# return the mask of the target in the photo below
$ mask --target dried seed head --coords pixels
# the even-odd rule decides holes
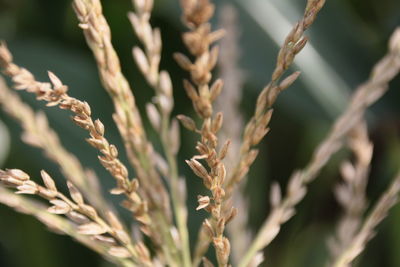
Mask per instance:
[[[116,159],[117,159],[118,155],[118,151],[115,145],[111,144],[110,146],[109,144],[109,152],[111,156],[112,157]]]
[[[49,202],[55,206],[53,206],[48,208],[48,210],[50,213],[57,214],[65,214],[69,212],[70,212],[71,208],[67,203],[61,200],[55,199],[53,200],[52,200]]]
[[[151,124],[155,130],[159,130],[160,129],[161,119],[160,115],[157,109],[153,104],[149,103],[146,104],[146,109],[147,115]]]
[[[118,246],[113,246],[108,250],[108,254],[110,254],[112,256],[120,258],[127,258],[132,256],[131,254],[126,248]]]
[[[90,221],[86,216],[74,211],[71,211],[67,214],[66,214],[68,218],[69,218],[73,221],[78,224],[85,224],[90,222]]]
[[[195,209],[198,210],[208,207],[209,203],[210,205],[210,200],[209,196],[203,196],[199,195],[198,198],[198,202],[199,204],[197,208]]]
[[[92,237],[97,241],[99,241],[107,245],[112,245],[110,246],[116,245],[117,242],[116,241],[114,238],[101,235],[96,235]]]
[[[143,74],[147,74],[149,72],[150,66],[147,58],[143,51],[143,50],[138,47],[134,47],[132,51],[133,56],[140,70]]]
[[[398,53],[400,53],[400,27],[398,27],[394,32],[391,37],[389,43],[389,47],[390,51]]]
[[[230,212],[226,218],[225,220],[226,220],[225,224],[227,224],[235,218],[238,213],[238,209],[233,207],[232,207]]]
[[[67,181],[67,185],[72,199],[79,205],[85,204],[84,203],[83,197],[82,195],[79,191],[71,182]]]
[[[173,56],[176,61],[180,66],[182,68],[185,70],[190,71],[192,68],[192,63],[184,54],[180,53],[174,53]]]
[[[98,224],[93,222],[92,222],[90,223],[89,223],[78,226],[78,233],[85,235],[100,235],[106,233],[107,231],[105,228]]]
[[[216,134],[220,129],[223,123],[223,116],[222,112],[218,112],[215,117],[213,121],[212,120],[211,131]]]
[[[220,238],[215,238],[213,239],[213,243],[216,249],[218,262],[220,265],[225,266],[227,265],[229,259],[230,249],[230,244],[228,239],[224,237]]]
[[[222,147],[219,153],[219,159],[222,160],[225,158],[228,152],[229,146],[231,143],[231,141],[229,140],[227,140]]]
[[[37,194],[39,190],[37,185],[34,182],[30,181],[25,181],[22,185],[18,186],[17,185],[17,190],[16,194]],[[14,185],[15,187],[15,184]]]
[[[30,176],[21,170],[17,169],[7,169],[6,172],[1,171],[3,172],[1,174],[5,176],[10,176],[18,180],[23,181],[28,181],[30,178]]]
[[[190,159],[192,160],[186,160],[186,162],[193,171],[197,176],[203,179],[207,179],[208,175],[208,171],[205,168],[201,163],[194,159]]]
[[[43,170],[41,170],[41,176],[44,183],[47,189],[51,190],[49,191],[57,192],[57,189],[54,181],[50,176],[48,173]]]
[[[53,85],[54,88],[60,88],[64,85],[63,84],[59,78],[53,73],[50,71],[48,71],[48,75],[50,80]]]
[[[193,1],[188,1],[183,0],[181,3],[184,13],[183,17],[183,21],[187,24],[188,27],[197,27],[207,22],[213,15],[215,10],[215,6],[207,0]]]
[[[98,119],[96,121],[95,119],[94,125],[97,132],[100,136],[103,136],[104,135],[104,131],[105,131],[103,123]]]
[[[188,96],[192,101],[197,101],[199,97],[199,96],[195,88],[194,87],[188,80],[184,79],[183,81],[183,85]]]
[[[209,238],[211,238],[215,235],[214,232],[213,228],[211,224],[208,219],[205,219],[202,225],[207,234],[208,234]]]
[[[216,172],[218,179],[219,177],[219,183],[222,184],[223,184],[226,176],[226,170],[225,165],[221,162],[217,165],[217,169],[216,167],[217,171]]]
[[[279,85],[280,90],[283,90],[291,86],[297,79],[300,75],[301,73],[300,71],[296,71],[284,79]]]
[[[191,118],[184,115],[178,115],[177,118],[182,124],[185,128],[191,131],[195,131],[197,128],[195,123]]]
[[[161,71],[160,74],[159,83],[159,87],[164,95],[169,96],[167,97],[172,97],[172,84],[171,79],[169,73],[165,71]]]
[[[222,90],[224,83],[222,79],[217,79],[212,85],[210,89],[210,98],[211,102],[214,102],[215,100],[220,94]]]
[[[80,206],[79,204],[79,208],[82,210],[82,214],[83,213],[89,217],[92,218],[98,218],[98,216],[96,210],[91,206],[85,204],[81,204]]]

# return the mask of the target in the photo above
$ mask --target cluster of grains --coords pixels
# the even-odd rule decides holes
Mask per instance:
[[[361,226],[350,242],[343,249],[336,257],[331,266],[336,267],[349,267],[356,257],[359,256],[364,249],[368,241],[372,239],[376,233],[375,229],[379,224],[387,215],[389,211],[394,205],[398,203],[399,199],[400,189],[400,173],[398,173],[389,187],[382,195],[369,214],[363,222]]]
[[[200,153],[187,162],[196,175],[202,179],[205,187],[211,191],[212,196],[198,196],[199,205],[197,209],[204,209],[211,214],[211,221],[207,219],[202,223],[207,235],[201,235],[198,244],[204,244],[204,246],[197,246],[195,253],[195,263],[208,247],[208,240],[212,240],[216,251],[216,255],[219,266],[228,266],[230,250],[230,242],[224,235],[225,226],[238,212],[232,207],[228,213],[224,213],[222,209],[225,196],[224,184],[226,175],[226,170],[223,162],[229,145],[229,140],[217,151],[218,140],[217,134],[222,125],[223,117],[222,113],[213,114],[212,104],[220,93],[223,85],[220,79],[209,85],[212,79],[211,71],[215,67],[218,57],[218,46],[210,46],[224,34],[222,30],[211,32],[211,25],[208,21],[213,16],[215,7],[208,0],[194,1],[183,0],[181,4],[183,9],[183,22],[191,30],[183,34],[183,41],[190,52],[195,58],[193,63],[184,55],[177,52],[174,56],[179,65],[190,73],[191,81],[184,80],[184,86],[196,112],[202,120],[202,126],[199,130],[192,119],[182,115],[178,117],[185,127],[200,134],[201,140],[197,143],[196,150]],[[202,159],[207,163],[208,170],[198,160]]]
[[[35,113],[30,107],[21,101],[17,94],[11,91],[7,86],[4,80],[0,76],[0,102],[3,108],[8,114],[19,122],[24,131],[21,138],[26,143],[32,146],[42,149],[47,157],[58,165],[62,173],[68,180],[76,185],[84,194],[91,204],[98,208],[104,208],[108,206],[102,195],[99,182],[95,174],[91,171],[84,169],[78,159],[72,154],[67,151],[61,144],[57,134],[54,130],[50,128],[47,118],[44,112],[39,112]]]
[[[150,103],[146,104],[147,115],[152,126],[159,134],[165,158],[158,154],[156,158],[156,165],[161,173],[169,182],[171,199],[177,225],[179,236],[179,240],[177,245],[181,250],[182,266],[190,266],[190,256],[189,233],[186,225],[187,221],[187,211],[185,203],[185,187],[184,180],[179,178],[177,161],[176,159],[180,144],[180,138],[179,125],[176,119],[171,120],[170,116],[174,105],[173,92],[173,88],[170,76],[168,72],[164,70],[160,70],[160,64],[162,45],[160,29],[152,27],[150,23],[151,13],[153,6],[153,0],[133,0],[135,12],[131,12],[127,15],[138,38],[143,45],[143,49],[137,46],[133,48],[132,53],[137,65],[149,84],[154,89],[155,95]]]
[[[108,248],[106,244],[100,243],[90,238],[90,236],[78,234],[74,223],[66,218],[64,218],[57,214],[48,213],[46,205],[38,201],[31,199],[20,194],[16,194],[8,189],[0,186],[0,203],[1,203],[10,207],[21,213],[33,216],[43,223],[51,231],[60,234],[65,234],[70,236],[79,242],[96,252],[102,255],[112,262],[117,263],[123,266],[132,266],[129,260],[122,258],[114,257],[107,253]]]
[[[355,164],[348,161],[343,162],[341,169],[341,173],[343,178],[343,182],[337,185],[335,189],[335,195],[338,202],[343,209],[343,213],[342,217],[338,223],[335,234],[328,240],[328,244],[333,262],[339,255],[343,253],[352,242],[361,225],[364,213],[367,207],[366,190],[369,172],[373,151],[373,146],[368,137],[367,126],[363,123],[356,126],[349,134],[348,141],[348,145],[355,157]]]
[[[240,66],[240,60],[241,52],[239,44],[240,40],[240,24],[238,10],[232,5],[227,4],[221,7],[219,14],[219,26],[225,30],[225,35],[219,43],[225,49],[221,49],[218,63],[218,71],[224,82],[224,89],[216,101],[216,109],[224,114],[224,122],[218,136],[219,140],[225,140],[230,139],[231,143],[227,155],[224,160],[225,165],[229,175],[229,170],[233,170],[240,157],[240,148],[242,140],[242,133],[244,125],[244,121],[240,107],[243,97],[242,89],[244,84],[245,72]],[[248,226],[249,217],[247,212],[242,212],[250,210],[248,199],[244,191],[246,186],[245,182],[238,184],[239,188],[230,199],[226,199],[225,206],[229,209],[232,205],[240,211],[235,218],[227,226],[227,231],[231,244],[231,263],[235,266],[240,260],[241,255],[244,255],[252,239],[252,234]]]
[[[247,174],[258,153],[259,150],[252,148],[258,144],[269,131],[269,123],[273,112],[272,107],[280,93],[291,85],[299,76],[301,72],[295,72],[280,81],[283,75],[293,62],[295,57],[304,47],[309,39],[303,35],[308,27],[313,23],[316,18],[318,13],[325,4],[325,0],[309,0],[306,7],[303,18],[296,24],[286,38],[280,50],[278,55],[275,69],[271,77],[271,80],[258,96],[255,110],[253,116],[247,124],[244,131],[242,145],[240,151],[240,159],[229,178],[227,182],[227,194],[230,195],[232,194],[236,184],[240,182]]]
[[[93,53],[96,60],[101,80],[105,88],[113,100],[116,112],[113,116],[124,142],[128,157],[131,163],[135,168],[137,176],[149,201],[149,205],[154,206],[158,211],[163,213],[163,218],[170,218],[169,197],[156,170],[152,159],[153,149],[151,144],[147,140],[139,112],[135,103],[135,99],[130,88],[129,84],[121,71],[120,63],[116,53],[111,43],[111,32],[106,20],[102,13],[102,7],[99,0],[75,0],[73,3],[74,10],[80,22],[79,26],[82,28],[87,42]]]
[[[67,182],[70,198],[59,192],[53,179],[44,170],[40,173],[45,186],[41,186],[30,179],[29,175],[18,169],[10,169],[8,170],[0,170],[0,182],[6,186],[17,188],[17,194],[27,194],[36,195],[48,200],[51,205],[48,209],[50,213],[68,216],[70,220],[77,224],[77,233],[90,236],[96,240],[110,246],[108,253],[113,256],[124,258],[132,258],[135,263],[141,263],[145,266],[151,266],[151,262],[149,253],[142,243],[133,244],[131,239],[115,215],[111,211],[107,215],[107,221],[101,218],[93,207],[85,203],[82,195],[76,187],[71,183]]]
[[[92,120],[90,107],[87,103],[71,97],[67,93],[67,88],[53,73],[49,72],[49,76],[51,83],[43,83],[36,81],[33,75],[25,69],[19,67],[12,62],[12,57],[4,43],[0,47],[0,66],[5,74],[11,77],[15,84],[15,88],[19,90],[25,90],[36,95],[37,99],[46,101],[48,106],[58,106],[62,109],[66,109],[72,111],[75,115],[71,118],[77,125],[89,132],[90,136],[86,141],[102,153],[98,158],[101,163],[109,172],[113,176],[117,183],[117,187],[110,192],[114,194],[125,194],[128,200],[124,202],[124,206],[133,212],[137,220],[143,223],[143,231],[147,233],[147,229],[151,221],[147,212],[147,204],[140,197],[137,193],[139,184],[137,179],[130,180],[128,176],[128,171],[124,164],[118,158],[118,151],[116,147],[108,142],[104,135],[104,126],[100,120]]]
[[[206,210],[210,217],[203,222],[191,257],[187,223],[186,192],[184,181],[179,177],[177,159],[180,141],[178,120],[170,118],[174,103],[172,82],[168,72],[160,69],[162,43],[160,29],[152,27],[150,21],[154,0],[132,0],[135,9],[128,16],[142,47],[134,46],[132,53],[138,67],[156,94],[146,106],[149,121],[159,136],[163,153],[157,153],[147,138],[131,87],[122,73],[119,60],[111,42],[111,31],[103,14],[100,0],[73,0],[73,6],[87,42],[95,57],[102,83],[114,103],[115,109],[114,119],[123,140],[130,163],[135,169],[138,179],[130,179],[127,167],[119,160],[117,148],[106,140],[104,124],[92,118],[90,105],[70,96],[67,88],[55,74],[49,72],[50,83],[38,82],[29,71],[14,64],[12,56],[4,43],[0,43],[0,69],[13,80],[15,88],[35,94],[37,99],[46,101],[48,106],[54,106],[71,111],[73,123],[89,132],[88,143],[99,151],[99,161],[116,181],[117,185],[110,193],[125,196],[122,205],[130,211],[139,223],[133,226],[149,237],[149,246],[145,245],[140,233],[135,241],[100,193],[100,188],[94,174],[85,170],[77,159],[63,148],[55,132],[49,126],[44,113],[36,113],[22,102],[0,78],[0,102],[4,110],[22,124],[24,142],[42,149],[49,158],[58,164],[67,181],[69,196],[60,192],[48,173],[41,171],[44,186],[33,181],[28,174],[18,169],[0,170],[0,202],[26,214],[33,215],[54,231],[67,234],[111,261],[123,266],[198,266],[202,260],[205,267],[215,266],[204,256],[212,242],[219,267],[229,267],[231,250],[237,253],[232,262],[239,267],[257,266],[264,260],[263,251],[279,233],[282,225],[294,215],[296,206],[307,194],[307,185],[314,180],[333,154],[347,144],[355,155],[355,163],[345,162],[342,167],[343,182],[335,189],[336,197],[345,211],[330,242],[331,254],[330,266],[347,267],[363,250],[378,225],[397,201],[400,193],[400,173],[363,221],[367,204],[365,192],[372,154],[372,145],[369,140],[364,119],[366,109],[380,98],[387,90],[388,84],[400,71],[400,29],[396,30],[389,42],[389,53],[376,64],[368,81],[357,88],[348,106],[334,123],[331,130],[315,151],[307,166],[291,175],[284,196],[278,183],[273,183],[270,194],[271,212],[253,239],[246,229],[246,215],[241,215],[237,224],[231,226],[231,241],[225,235],[226,226],[238,214],[232,203],[237,203],[243,213],[248,209],[240,189],[240,183],[247,174],[258,153],[257,146],[268,132],[274,104],[279,94],[293,83],[299,76],[299,71],[283,77],[296,56],[308,42],[304,33],[314,21],[326,0],[308,0],[303,16],[288,35],[279,51],[275,68],[270,81],[259,95],[254,113],[241,134],[242,122],[237,112],[240,99],[241,74],[237,67],[237,54],[235,28],[229,28],[224,53],[219,57],[219,48],[213,44],[225,34],[223,30],[212,31],[210,22],[216,7],[208,0],[180,0],[183,11],[183,22],[189,30],[182,35],[190,56],[175,52],[174,57],[180,66],[189,73],[190,79],[184,80],[183,85],[201,122],[200,128],[193,118],[182,115],[177,117],[185,128],[199,135],[196,149],[198,153],[186,162],[208,191],[208,195],[198,195],[198,210]],[[229,92],[224,93],[223,112],[214,112],[214,103],[222,91],[223,79],[214,79],[211,73],[220,59],[222,77],[228,81]],[[38,196],[50,203],[50,207],[20,194]],[[235,20],[232,10],[227,9],[225,19],[229,25]],[[227,154],[231,141],[218,142],[227,138],[232,137],[232,154]],[[223,127],[224,113],[229,124]],[[16,195],[4,187],[16,189]]]

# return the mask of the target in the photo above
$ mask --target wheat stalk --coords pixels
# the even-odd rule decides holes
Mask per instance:
[[[328,240],[328,244],[332,259],[336,259],[352,242],[361,225],[364,213],[367,207],[366,190],[369,172],[373,151],[373,146],[368,137],[366,122],[362,122],[353,129],[349,134],[347,143],[351,150],[356,157],[354,165],[348,161],[344,161],[341,166],[341,173],[343,178],[343,182],[337,185],[335,189],[335,196],[343,210],[343,214],[336,228],[335,235]]]
[[[89,170],[85,170],[78,159],[72,154],[67,151],[62,145],[56,132],[50,128],[46,115],[42,112],[35,113],[28,105],[24,104],[16,94],[10,91],[2,77],[0,77],[0,102],[4,111],[20,123],[24,131],[21,138],[26,143],[38,148],[42,149],[49,159],[57,163],[66,179],[75,184],[84,194],[91,204],[98,208],[105,208],[109,205],[102,195],[99,181],[94,172]]]
[[[105,18],[102,13],[102,7],[99,0],[74,0],[73,6],[81,27],[84,33],[87,42],[95,57],[103,85],[112,98],[116,112],[113,117],[116,122],[120,133],[124,141],[129,160],[135,168],[137,175],[150,202],[149,204],[162,212],[166,225],[170,217],[169,204],[169,198],[151,159],[153,149],[151,144],[147,140],[139,112],[135,103],[135,99],[129,84],[121,71],[119,60],[111,42],[111,35],[109,27]]]
[[[334,123],[330,132],[315,150],[309,163],[290,177],[285,194],[276,182],[270,191],[271,212],[253,239],[248,230],[246,213],[248,206],[242,193],[243,182],[258,153],[257,146],[268,132],[274,104],[279,94],[298,78],[299,72],[284,76],[294,59],[307,43],[305,32],[315,20],[325,0],[308,0],[303,16],[288,35],[279,52],[271,80],[259,95],[253,115],[242,132],[243,121],[238,111],[241,97],[242,72],[237,67],[238,50],[232,16],[227,18],[223,26],[227,31],[227,37],[223,44],[224,50],[220,55],[216,42],[225,34],[224,30],[213,31],[210,22],[216,9],[210,0],[181,0],[183,23],[189,30],[183,34],[183,41],[190,54],[174,53],[175,61],[191,75],[183,84],[200,121],[183,115],[171,118],[174,103],[172,82],[168,72],[160,68],[162,43],[160,30],[150,24],[154,0],[132,0],[134,10],[128,16],[141,45],[133,48],[132,53],[140,71],[154,91],[152,102],[146,105],[147,116],[160,140],[162,152],[158,153],[148,139],[130,86],[122,73],[119,60],[111,42],[111,31],[103,14],[100,0],[73,0],[73,6],[88,44],[94,55],[102,83],[114,103],[115,113],[113,117],[122,137],[129,161],[136,173],[137,179],[130,177],[127,167],[120,161],[117,148],[106,139],[104,124],[93,118],[89,104],[70,96],[67,86],[53,73],[48,73],[50,83],[37,81],[29,71],[16,65],[5,43],[0,43],[0,70],[13,81],[15,89],[28,91],[47,104],[71,111],[73,122],[88,132],[87,142],[97,150],[99,160],[117,183],[110,193],[124,196],[122,204],[134,217],[133,231],[129,231],[105,200],[93,173],[88,172],[75,157],[64,148],[42,112],[35,112],[20,100],[0,77],[0,102],[4,110],[22,125],[24,142],[43,150],[49,159],[57,163],[67,181],[68,194],[61,193],[51,176],[41,170],[42,185],[32,180],[29,175],[18,169],[0,170],[0,202],[20,212],[34,216],[54,231],[70,236],[114,263],[123,266],[198,266],[213,267],[213,263],[204,256],[212,242],[218,266],[229,267],[231,262],[240,267],[257,266],[264,261],[263,250],[277,237],[283,224],[293,216],[297,205],[306,195],[308,186],[336,152],[347,144],[355,156],[354,163],[344,162],[342,169],[344,180],[336,189],[336,197],[345,210],[331,241],[331,265],[337,267],[349,266],[362,251],[373,235],[374,230],[397,201],[400,191],[400,173],[363,221],[367,201],[365,191],[372,155],[372,145],[369,140],[364,119],[366,109],[380,98],[387,90],[388,84],[400,70],[400,28],[394,32],[389,42],[389,51],[375,66],[369,79],[357,88],[344,112]],[[198,210],[207,210],[209,218],[203,221],[191,256],[187,219],[185,180],[179,177],[177,155],[180,145],[179,121],[189,130],[200,136],[195,149],[199,152],[186,162],[196,176],[200,177],[208,193],[198,196]],[[222,79],[215,79],[212,73],[219,60]],[[242,212],[235,224],[228,225],[238,213],[234,205]],[[32,195],[42,199],[38,201],[19,194]],[[220,93],[224,99],[216,101]],[[214,112],[219,106],[222,112]],[[16,189],[15,193],[5,187]],[[50,206],[43,204],[44,199]]]
[[[211,221],[206,219],[203,224],[203,228],[196,249],[193,262],[195,266],[208,247],[208,243],[211,239],[216,252],[217,261],[219,266],[228,266],[230,251],[230,242],[224,235],[225,226],[236,215],[237,211],[233,206],[226,214],[222,209],[225,195],[224,183],[227,169],[222,161],[225,158],[229,144],[228,140],[218,152],[218,139],[217,134],[221,127],[224,115],[220,112],[214,115],[212,104],[220,93],[223,85],[222,80],[218,79],[210,86],[209,84],[212,78],[211,72],[217,61],[219,51],[217,46],[210,47],[217,40],[222,37],[223,31],[211,31],[211,25],[208,21],[213,16],[215,6],[207,0],[194,1],[182,0],[181,4],[183,11],[183,22],[191,30],[183,34],[183,40],[186,46],[195,59],[194,64],[184,55],[176,52],[174,56],[181,67],[190,72],[191,82],[184,79],[184,86],[196,112],[202,120],[202,125],[199,131],[192,119],[182,115],[178,117],[186,128],[199,133],[201,138],[196,147],[199,154],[186,161],[195,174],[202,179],[206,188],[211,191],[211,196],[198,196],[199,205],[197,209],[204,209],[211,214]],[[204,159],[209,167],[208,171],[197,159]]]
[[[295,24],[291,31],[287,36],[282,46],[279,51],[277,58],[276,66],[271,76],[271,80],[261,92],[258,97],[256,107],[253,116],[247,124],[243,134],[243,139],[240,151],[240,160],[233,165],[236,166],[228,178],[226,187],[228,196],[232,195],[234,191],[235,185],[239,183],[245,177],[258,154],[258,150],[253,147],[259,144],[263,138],[269,131],[269,123],[271,119],[273,110],[272,108],[279,94],[293,84],[300,74],[300,72],[295,72],[287,76],[281,81],[283,76],[293,62],[296,56],[304,47],[308,41],[308,37],[304,36],[305,32],[315,20],[319,12],[325,4],[325,0],[308,0],[303,16],[300,21]]]
[[[45,171],[41,171],[41,176],[45,186],[41,186],[30,179],[29,175],[18,169],[12,169],[8,170],[0,170],[0,182],[5,185],[17,189],[17,194],[27,194],[36,195],[49,201],[52,206],[47,209],[49,213],[67,215],[74,222],[78,224],[77,231],[78,234],[87,235],[91,236],[100,242],[104,242],[111,245],[107,253],[115,257],[128,258],[132,258],[134,264],[143,264],[143,266],[151,266],[150,254],[142,243],[133,244],[129,234],[127,234],[122,225],[112,212],[107,212],[107,220],[101,218],[93,207],[85,203],[82,195],[76,187],[71,183],[67,182],[70,194],[70,198],[59,192],[53,179]]]
[[[157,235],[157,232],[149,231],[147,227],[152,226],[150,217],[148,213],[147,204],[137,193],[139,185],[137,179],[130,180],[127,168],[118,158],[118,151],[116,147],[108,142],[104,135],[105,130],[103,125],[100,120],[92,120],[90,107],[87,103],[71,97],[67,93],[67,88],[53,73],[49,72],[49,78],[53,84],[37,82],[31,73],[25,69],[19,67],[12,62],[12,56],[4,43],[0,45],[0,66],[5,74],[11,77],[15,84],[15,88],[19,90],[25,90],[36,95],[37,99],[46,101],[48,106],[58,106],[62,109],[68,109],[74,113],[72,119],[75,124],[89,132],[91,137],[85,140],[102,154],[98,157],[100,162],[114,178],[117,183],[117,187],[110,191],[113,194],[123,194],[127,197],[127,201],[123,203],[125,207],[134,213],[137,220],[143,224],[142,231],[148,234],[152,233]]]
[[[180,141],[179,126],[176,119],[171,120],[170,116],[174,105],[173,92],[173,88],[170,76],[168,72],[160,69],[159,65],[161,57],[162,44],[160,30],[151,26],[150,21],[153,4],[153,0],[134,0],[135,12],[131,12],[127,15],[137,36],[143,45],[144,51],[136,45],[132,51],[133,56],[140,70],[148,82],[154,90],[155,96],[152,103],[147,103],[146,108],[148,117],[153,127],[159,134],[168,167],[167,170],[160,169],[164,176],[169,179],[172,204],[179,233],[179,237],[182,244],[179,246],[182,251],[182,266],[190,266],[191,260],[190,254],[189,235],[187,227],[187,212],[185,202],[185,187],[184,180],[179,178],[178,169],[176,158],[179,148]]]
[[[271,190],[271,200],[272,210],[258,232],[250,248],[238,266],[246,266],[253,258],[260,251],[270,244],[280,231],[281,225],[287,221],[294,215],[295,207],[304,197],[306,193],[306,186],[316,178],[320,171],[327,163],[331,156],[343,146],[343,139],[354,126],[357,125],[364,116],[367,108],[378,100],[388,90],[388,83],[400,72],[400,29],[397,29],[393,34],[389,42],[389,51],[374,67],[368,81],[358,87],[354,93],[349,104],[343,113],[335,122],[331,130],[326,137],[315,150],[312,159],[304,169],[294,172],[290,178],[288,183],[286,195],[282,197],[279,185],[275,184]]]
[[[218,61],[218,67],[221,78],[224,82],[224,89],[216,100],[216,108],[224,114],[224,122],[218,135],[218,139],[225,140],[230,139],[231,143],[227,155],[224,160],[225,165],[227,170],[232,170],[236,167],[234,164],[239,161],[240,153],[240,147],[242,140],[242,130],[244,126],[244,120],[240,110],[240,105],[243,98],[242,89],[245,77],[244,70],[240,68],[240,59],[241,53],[239,45],[240,31],[238,12],[233,5],[226,4],[220,9],[219,20],[219,24],[221,28],[225,29],[226,34],[219,44],[225,49],[221,50]],[[227,202],[232,201],[233,204],[227,204],[226,207],[235,206],[240,212],[236,216],[227,226],[227,232],[231,242],[232,260],[232,264],[236,265],[240,260],[241,255],[244,255],[251,241],[252,237],[251,231],[248,228],[248,214],[242,211],[248,211],[250,204],[244,193],[246,183],[241,183],[232,198],[227,200]]]
[[[18,195],[5,188],[0,187],[0,203],[8,206],[18,212],[36,217],[40,221],[51,231],[58,234],[65,234],[70,236],[80,243],[95,251],[109,260],[122,266],[133,266],[131,260],[113,256],[107,253],[107,251],[110,247],[108,244],[99,242],[91,238],[87,235],[78,234],[74,225],[71,221],[56,214],[49,213],[46,206],[40,202],[21,195]]]
[[[375,233],[375,229],[380,222],[386,217],[389,211],[398,201],[399,196],[400,192],[400,174],[397,174],[389,188],[384,192],[367,217],[363,222],[361,227],[351,241],[347,246],[343,248],[342,252],[337,255],[333,262],[331,266],[338,267],[346,267],[351,266],[351,262],[363,251],[368,241],[374,237]]]

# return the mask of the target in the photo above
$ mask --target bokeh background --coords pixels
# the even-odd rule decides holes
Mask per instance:
[[[334,0],[327,3],[309,32],[310,45],[297,60],[294,68],[303,71],[301,79],[279,97],[271,125],[271,132],[260,146],[261,152],[250,173],[247,189],[250,206],[249,218],[253,231],[259,227],[268,213],[268,196],[270,181],[277,180],[284,186],[292,171],[305,165],[315,147],[326,134],[332,121],[343,109],[352,90],[368,77],[370,68],[385,53],[387,40],[396,26],[400,26],[400,0]],[[0,0],[0,38],[7,41],[17,63],[31,70],[39,80],[46,80],[46,70],[54,71],[69,87],[71,95],[90,102],[95,117],[99,117],[107,127],[107,137],[122,149],[120,139],[111,117],[113,109],[111,102],[99,83],[96,66],[77,23],[70,0]],[[240,66],[245,77],[241,107],[245,120],[251,115],[257,95],[268,81],[274,64],[278,47],[276,42],[281,43],[290,25],[300,18],[306,0],[221,0],[215,2],[218,7],[227,3],[236,6],[239,16],[237,22],[241,34],[238,43],[241,48]],[[310,188],[308,195],[298,208],[298,214],[282,228],[282,232],[265,253],[270,266],[324,266],[328,253],[325,241],[332,231],[340,213],[332,193],[332,186],[339,181],[338,164],[349,154],[344,150],[337,154]],[[111,266],[94,253],[68,238],[48,232],[44,226],[31,217],[18,214],[7,207],[0,206],[0,267],[22,267]],[[400,165],[400,78],[391,82],[391,89],[368,113],[369,129],[375,148],[368,194],[372,204],[386,187]],[[113,43],[121,59],[124,72],[131,82],[140,110],[153,94],[131,59],[131,48],[138,43],[126,15],[132,7],[130,0],[103,0],[104,12],[113,32]],[[182,89],[181,82],[186,75],[172,59],[172,52],[185,51],[179,35],[184,29],[181,24],[178,0],[157,0],[152,23],[161,28],[164,46],[162,67],[170,71],[175,89],[176,113],[193,114],[192,108]],[[63,184],[61,176],[56,166],[48,161],[39,150],[27,146],[20,141],[20,127],[3,113],[0,113],[0,164],[2,168],[21,168],[35,177],[44,168]],[[95,170],[100,177],[105,189],[110,188],[113,182],[97,161],[96,151],[85,143],[84,138],[86,133],[71,123],[67,112],[46,108],[29,95],[22,93],[23,99],[36,109],[45,109],[52,125],[58,132],[64,145],[78,156],[85,165]],[[400,204],[380,226],[378,233],[357,262],[358,266],[400,266]],[[192,240],[205,213],[194,212],[196,197],[203,189],[200,182],[182,161],[194,154],[195,137],[182,130],[183,139],[180,154],[180,170],[187,180]],[[148,134],[154,139],[155,133],[148,126]],[[212,24],[218,25],[218,13]]]

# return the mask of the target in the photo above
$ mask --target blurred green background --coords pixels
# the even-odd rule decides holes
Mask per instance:
[[[351,91],[368,77],[370,68],[385,53],[387,40],[396,26],[400,26],[400,0],[336,0],[328,2],[309,32],[311,46],[295,62],[303,74],[301,79],[278,99],[271,125],[272,130],[260,147],[261,152],[250,173],[247,190],[251,205],[249,218],[253,231],[260,226],[268,212],[268,195],[270,182],[275,179],[285,186],[288,177],[295,168],[300,168],[307,163],[314,148],[326,134],[332,121],[342,110]],[[108,139],[122,149],[120,139],[111,117],[113,109],[111,102],[99,83],[96,66],[79,28],[69,0],[0,0],[0,39],[6,40],[18,63],[32,71],[39,80],[46,80],[46,70],[54,71],[69,87],[71,95],[90,102],[95,117],[100,118],[106,126]],[[278,49],[275,40],[282,42],[282,37],[288,32],[284,25],[290,25],[300,18],[305,1],[285,0],[215,0],[218,7],[227,2],[237,7],[239,14],[238,25],[241,31],[239,43],[241,50],[240,68],[244,71],[246,79],[243,90],[242,110],[246,120],[251,115],[257,94],[268,81],[273,67]],[[339,180],[338,165],[348,154],[344,151],[337,154],[310,188],[308,195],[298,208],[298,215],[284,226],[282,232],[265,253],[270,266],[323,266],[328,255],[325,241],[332,231],[340,213],[332,193],[332,186]],[[68,238],[49,233],[43,225],[28,216],[18,214],[9,208],[0,206],[0,267],[38,266],[42,267],[91,266],[110,266],[92,252]],[[400,78],[391,82],[391,89],[368,113],[370,132],[375,148],[368,194],[372,204],[386,187],[400,165]],[[172,52],[185,51],[180,38],[182,29],[178,0],[160,0],[156,2],[152,23],[161,28],[164,46],[162,68],[169,70],[175,87],[175,114],[193,114],[192,108],[182,89],[181,81],[186,75],[172,59]],[[138,43],[126,15],[132,6],[129,0],[103,0],[104,12],[113,32],[113,43],[121,59],[123,70],[131,83],[140,109],[151,99],[153,93],[140,74],[131,57],[131,48]],[[21,168],[34,177],[44,168],[63,184],[61,176],[56,166],[48,161],[39,150],[27,146],[20,141],[20,127],[3,113],[0,114],[0,149],[1,168]],[[83,141],[86,133],[71,123],[67,112],[45,107],[28,94],[22,93],[23,99],[36,109],[45,109],[51,124],[58,132],[64,145],[78,156],[85,165],[94,169],[100,177],[105,189],[111,188],[113,181],[97,162],[96,151]],[[400,206],[380,225],[378,235],[369,243],[357,266],[400,266]],[[183,141],[180,156],[180,172],[186,176],[188,188],[189,221],[193,240],[199,225],[206,213],[194,212],[196,197],[203,189],[199,179],[195,178],[182,161],[194,155],[195,137],[182,130]],[[148,134],[154,139],[155,132],[149,127]],[[110,201],[118,202],[109,195]],[[217,25],[217,18],[212,22]]]

